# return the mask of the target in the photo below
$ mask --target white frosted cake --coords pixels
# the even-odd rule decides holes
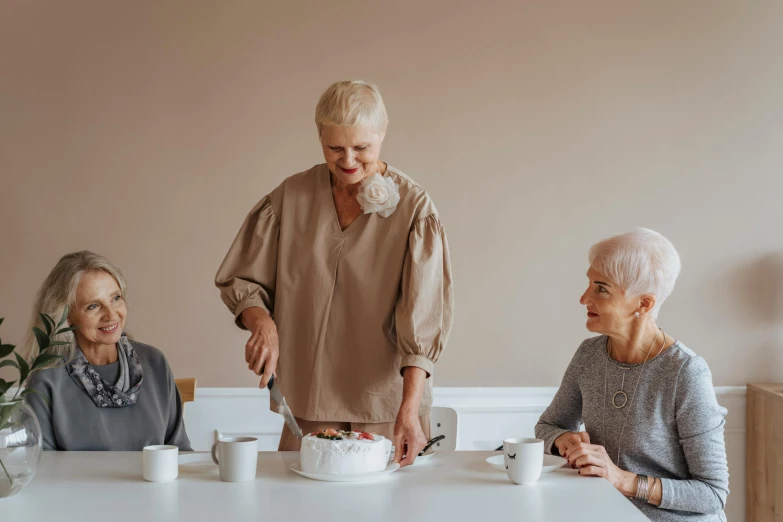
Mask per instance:
[[[318,432],[305,436],[302,441],[300,457],[302,471],[308,473],[327,474],[355,475],[383,471],[387,466],[391,450],[391,441],[381,436],[362,432],[340,431],[329,429],[323,432]]]

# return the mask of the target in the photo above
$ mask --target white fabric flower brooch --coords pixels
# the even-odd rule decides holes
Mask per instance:
[[[362,181],[362,188],[356,196],[365,214],[376,213],[385,218],[390,216],[395,210],[400,200],[399,187],[389,176],[384,177],[380,173],[376,173]]]

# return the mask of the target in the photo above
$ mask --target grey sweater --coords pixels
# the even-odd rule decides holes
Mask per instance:
[[[604,446],[613,462],[617,463],[618,443],[620,452],[619,467],[624,470],[659,478],[662,482],[662,504],[657,507],[635,500],[631,500],[652,521],[726,521],[724,511],[728,493],[728,470],[723,431],[727,411],[717,403],[710,371],[704,359],[678,342],[644,366],[618,363],[608,357],[606,336],[584,340],[570,363],[558,392],[536,426],[536,436],[544,440],[546,452],[558,454],[554,440],[567,431],[578,431],[583,422],[592,443]],[[612,396],[622,387],[627,394],[629,403],[619,410],[612,405]],[[636,397],[631,401],[637,383]],[[625,429],[620,437],[626,415]]]
[[[145,445],[175,444],[182,451],[191,451],[190,442],[186,434],[182,416],[183,408],[173,375],[163,354],[154,347],[131,341],[143,368],[143,381],[135,404],[120,408],[98,408],[83,389],[76,384],[63,366],[41,371],[33,376],[28,385],[47,399],[50,406],[33,393],[27,395],[28,401],[37,416],[41,426],[44,450],[102,451],[141,451]],[[108,382],[115,383],[119,377],[119,362],[112,364],[92,367]]]

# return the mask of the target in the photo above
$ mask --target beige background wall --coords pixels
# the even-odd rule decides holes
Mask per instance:
[[[459,308],[452,339],[437,369],[439,386],[555,386],[578,343],[588,335],[578,300],[585,284],[586,250],[593,241],[639,224],[662,231],[678,246],[685,270],[660,319],[665,328],[708,359],[718,385],[783,379],[783,135],[783,4],[776,2],[697,1],[491,2],[438,1],[369,3],[365,1],[211,2],[2,1],[0,10],[0,314],[7,318],[0,332],[6,342],[22,338],[35,290],[62,253],[85,248],[105,254],[122,267],[130,283],[129,327],[137,338],[165,350],[177,375],[196,375],[205,386],[255,385],[243,362],[244,333],[236,330],[211,280],[248,209],[283,178],[322,161],[312,117],[317,98],[329,82],[359,77],[379,83],[392,119],[382,157],[419,181],[432,195],[448,228]]]

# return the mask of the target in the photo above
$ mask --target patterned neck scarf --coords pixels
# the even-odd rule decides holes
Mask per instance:
[[[117,383],[113,385],[107,382],[99,375],[88,361],[78,346],[73,360],[64,367],[71,377],[90,397],[98,408],[119,408],[135,404],[137,399],[139,390],[143,380],[143,371],[138,357],[124,332],[117,344],[118,360],[120,367],[120,374]]]

